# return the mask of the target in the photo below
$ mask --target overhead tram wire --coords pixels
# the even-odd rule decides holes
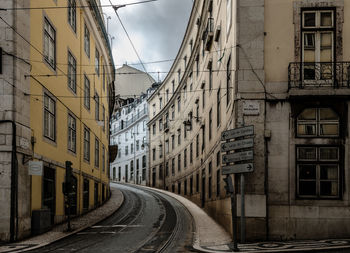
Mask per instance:
[[[134,44],[131,39],[123,23],[118,13],[117,12],[118,8],[126,6],[127,5],[121,5],[117,6],[112,4],[111,0],[109,0],[110,4],[112,5],[116,15],[127,37],[130,43],[131,44],[134,51],[137,56],[138,59],[149,79],[152,85],[153,82],[144,65],[134,45]],[[154,1],[158,1],[156,0],[151,0]],[[148,1],[146,2],[150,2],[152,1]]]
[[[11,11],[28,10],[39,10],[58,9],[63,9],[72,8],[68,6],[47,6],[45,7],[30,7],[12,8],[0,8],[0,11]],[[123,4],[123,6],[127,6],[145,3],[150,2],[159,1],[157,0],[144,0],[146,1],[135,2],[131,3]],[[94,5],[92,6],[100,7],[112,7],[117,5],[109,4],[111,5]],[[89,5],[82,5],[80,6],[76,6],[76,8],[90,8],[91,6]]]
[[[6,21],[0,16],[0,19],[10,28],[27,43],[36,51],[41,55],[44,56],[44,54],[36,47],[29,41],[20,33]],[[33,79],[42,86],[46,88],[48,87],[43,84],[43,83],[36,79],[33,75],[31,75],[27,76]],[[61,69],[57,66],[56,65],[56,69],[60,71],[62,74],[68,78],[68,74],[67,74]],[[76,83],[76,85],[80,90],[83,94],[84,91],[82,87]],[[68,108],[62,101],[60,101],[64,106]],[[102,105],[102,101],[98,103],[100,104],[98,105]],[[27,93],[26,93],[25,95],[31,95]],[[109,97],[111,96],[107,96],[105,97]],[[93,97],[94,99],[94,96]]]

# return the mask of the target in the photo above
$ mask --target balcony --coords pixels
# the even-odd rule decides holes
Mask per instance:
[[[208,18],[208,20],[206,28],[204,32],[203,33],[202,38],[204,42],[205,46],[205,50],[209,51],[212,43],[213,42],[214,32],[214,19],[212,18]]]
[[[350,62],[317,62],[309,63],[297,62],[293,62],[289,64],[288,71],[288,89],[295,88],[303,89],[306,88],[322,88],[320,87],[329,88],[350,88]]]

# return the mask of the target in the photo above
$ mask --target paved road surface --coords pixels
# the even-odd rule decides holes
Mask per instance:
[[[178,202],[172,198],[158,192],[128,185],[111,185],[116,186],[124,193],[124,202],[118,211],[110,217],[98,224],[69,237],[42,248],[34,250],[37,252],[91,252],[95,253],[100,252],[162,252],[191,252],[189,246],[192,245],[192,218],[186,209]]]

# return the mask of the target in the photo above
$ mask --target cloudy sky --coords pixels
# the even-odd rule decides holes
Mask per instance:
[[[163,72],[167,72],[171,66],[172,61],[150,64],[150,62],[174,59],[181,44],[186,28],[193,2],[192,0],[156,0],[158,1],[128,6],[119,9],[118,13],[142,61],[148,72]],[[115,38],[112,43],[114,60],[117,68],[126,63],[143,71],[138,59],[114,11],[111,7],[104,7],[103,10],[106,15],[112,17],[109,20],[109,34]],[[112,3],[116,5],[138,2],[142,0],[112,0]],[[108,5],[110,0],[101,0],[101,5]],[[160,77],[161,81],[167,74],[161,73]],[[151,74],[157,80],[158,74]]]

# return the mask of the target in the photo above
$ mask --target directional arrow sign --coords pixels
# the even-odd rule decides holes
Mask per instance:
[[[222,132],[221,140],[225,140],[232,139],[245,136],[253,135],[254,133],[254,126],[252,125],[250,126],[249,126],[233,129]]]
[[[232,174],[239,173],[253,172],[254,168],[252,163],[246,163],[244,164],[239,164],[227,166],[223,166],[222,169],[222,175]]]
[[[254,143],[254,139],[252,138],[248,138],[250,139],[245,139],[231,142],[223,143],[221,145],[221,150],[222,152],[226,152],[231,150],[247,148],[253,147]]]
[[[253,152],[252,150],[248,150],[250,151],[237,152],[229,154],[226,154],[222,156],[222,159],[223,163],[237,162],[240,161],[252,160],[254,157]]]

